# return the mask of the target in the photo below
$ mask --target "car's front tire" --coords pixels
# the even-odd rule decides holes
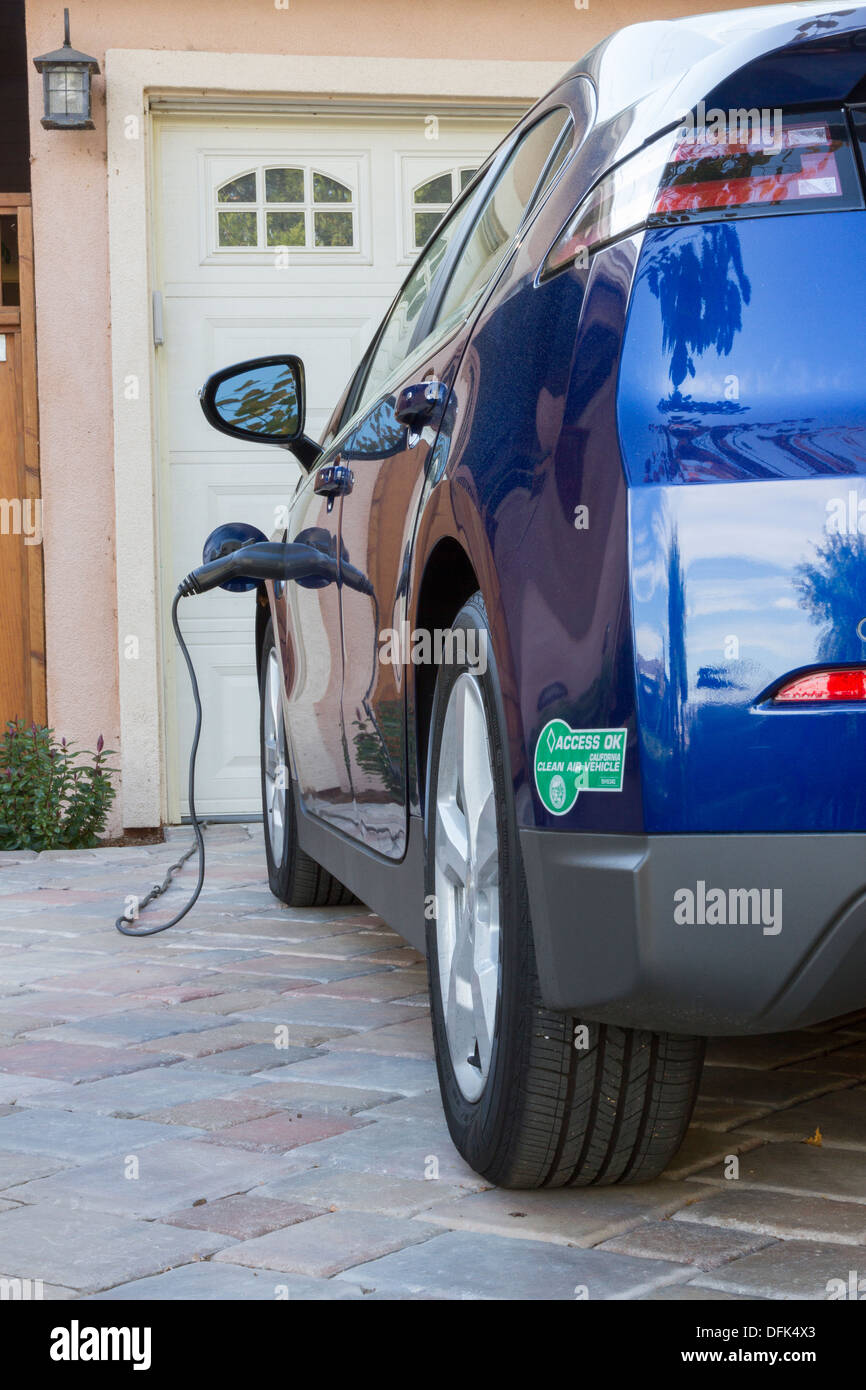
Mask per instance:
[[[349,904],[356,901],[352,893],[301,848],[298,841],[296,815],[291,783],[287,732],[282,697],[283,675],[272,623],[269,619],[264,635],[259,668],[261,777],[265,848],[270,889],[286,905],[300,907]]]
[[[432,912],[428,919],[427,946],[434,1037],[441,1094],[451,1136],[460,1153],[476,1171],[498,1185],[517,1188],[647,1181],[662,1172],[681,1144],[694,1104],[703,1059],[703,1039],[588,1023],[545,1007],[539,991],[526,887],[516,828],[502,701],[483,600],[476,593],[456,617],[452,630],[477,633],[462,645],[484,653],[486,661],[476,665],[461,656],[439,668],[428,745],[426,865],[425,895]]]

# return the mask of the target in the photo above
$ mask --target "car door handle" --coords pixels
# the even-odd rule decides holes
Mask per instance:
[[[328,497],[333,497],[350,493],[354,484],[354,476],[350,468],[342,463],[335,462],[324,466],[317,471],[314,482],[314,493]]]
[[[400,391],[395,405],[394,414],[398,422],[414,429],[432,416],[438,408],[443,407],[447,398],[448,388],[434,378],[405,387]]]

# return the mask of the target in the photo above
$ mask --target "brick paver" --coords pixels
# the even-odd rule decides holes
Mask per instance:
[[[359,1288],[332,1280],[313,1279],[265,1270],[254,1270],[238,1266],[222,1265],[209,1261],[205,1263],[187,1264],[158,1275],[121,1285],[93,1297],[92,1301],[120,1299],[138,1301],[234,1300],[273,1301],[278,1299],[291,1301],[346,1300],[360,1299],[363,1295]]]
[[[336,1118],[317,1114],[304,1115],[283,1110],[262,1118],[248,1121],[211,1133],[210,1142],[269,1152],[284,1153],[300,1146],[309,1145],[353,1129],[357,1121],[349,1117]]]
[[[751,1232],[787,1241],[794,1239],[866,1246],[866,1205],[821,1197],[803,1197],[757,1189],[742,1189],[738,1184],[735,1189],[699,1201],[676,1211],[674,1219],[678,1222],[700,1223],[738,1231]]]
[[[239,1241],[246,1241],[324,1214],[327,1208],[314,1206],[297,1201],[287,1202],[272,1198],[241,1194],[203,1203],[165,1217],[164,1223],[190,1229],[204,1230],[229,1236]]]
[[[349,1267],[375,1260],[430,1238],[430,1229],[411,1221],[379,1214],[340,1211],[331,1213],[273,1231],[266,1235],[234,1246],[220,1253],[225,1262],[328,1278]]]
[[[690,1264],[704,1270],[712,1270],[773,1244],[770,1238],[721,1230],[711,1227],[692,1226],[665,1221],[637,1227],[602,1244],[599,1249],[646,1258],[663,1259],[670,1262]]]
[[[338,1277],[366,1288],[427,1293],[435,1297],[529,1300],[602,1299],[638,1294],[661,1284],[685,1279],[692,1272],[685,1267],[657,1260],[643,1260],[621,1255],[539,1242],[459,1232],[448,1232],[380,1259],[351,1267]],[[221,1252],[219,1258],[231,1258],[237,1250]]]
[[[694,1120],[682,1151],[662,1179],[642,1187],[519,1192],[492,1189],[455,1154],[439,1104],[427,1011],[424,962],[364,907],[287,910],[267,890],[259,826],[210,827],[206,890],[190,917],[167,934],[137,941],[118,938],[111,925],[128,892],[145,892],[189,840],[188,830],[170,829],[165,845],[0,858],[0,1278],[42,1279],[46,1298],[201,1299],[628,1299],[673,1300],[828,1299],[866,1268],[866,1012],[778,1038],[713,1040]],[[167,899],[169,916],[195,877],[190,863]]]
[[[848,1250],[838,1245],[820,1244],[801,1240],[784,1245],[779,1243],[727,1265],[701,1274],[701,1283],[706,1287],[763,1298],[801,1299],[820,1301],[839,1294],[840,1287],[847,1291],[853,1261]],[[854,1286],[856,1290],[861,1276],[854,1270]]]

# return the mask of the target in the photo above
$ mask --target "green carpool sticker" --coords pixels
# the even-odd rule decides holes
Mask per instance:
[[[536,745],[534,771],[537,790],[543,804],[553,815],[563,815],[572,809],[581,791],[622,791],[627,730],[623,728],[574,730],[563,719],[553,719],[542,729]]]

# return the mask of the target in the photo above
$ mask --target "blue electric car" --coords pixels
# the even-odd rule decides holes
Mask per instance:
[[[208,419],[237,437],[284,444],[303,465],[276,540],[304,543],[322,556],[318,573],[257,588],[265,840],[272,891],[295,906],[362,900],[427,955],[441,1094],[454,1144],[489,1181],[513,1187],[641,1181],[659,1174],[679,1146],[694,1102],[706,1036],[797,1029],[866,1005],[866,8],[787,4],[629,27],[600,44],[524,117],[463,192],[426,245],[334,411],[320,445],[305,436],[303,364],[289,355],[242,363],[215,374],[202,392]]]

